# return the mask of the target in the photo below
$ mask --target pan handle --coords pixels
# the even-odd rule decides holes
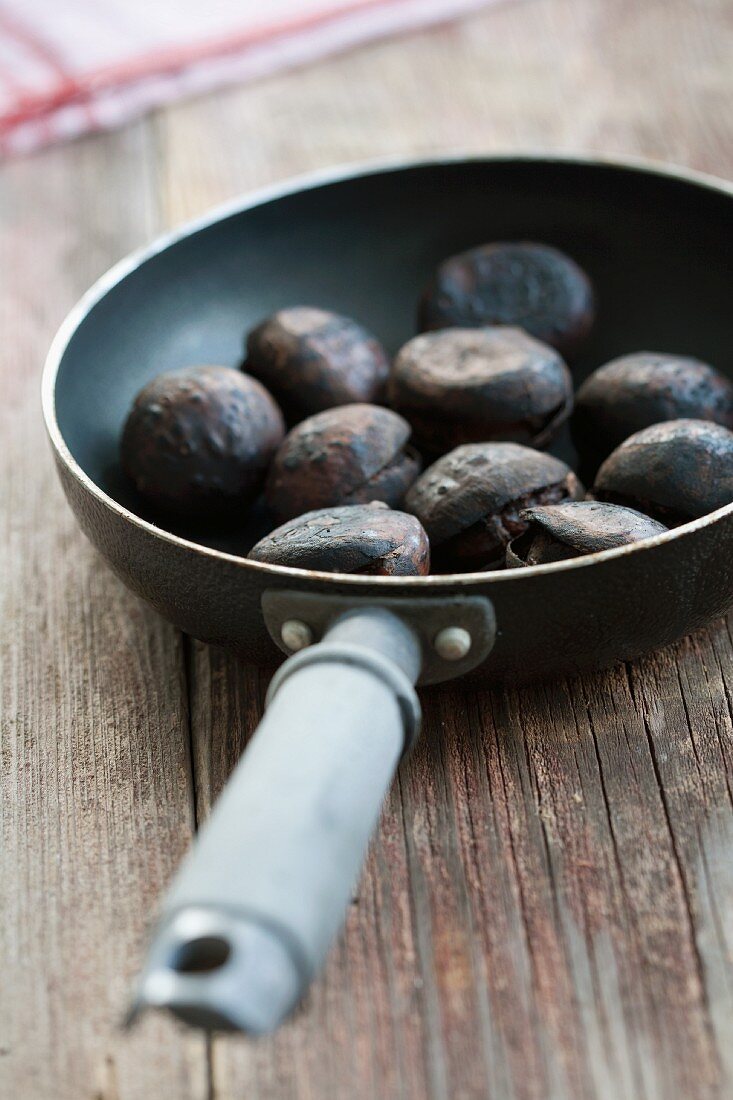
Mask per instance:
[[[174,883],[140,981],[130,1018],[145,1006],[163,1006],[195,1026],[228,1028],[260,1034],[274,1030],[296,1004],[321,965],[340,926],[385,795],[402,754],[418,731],[421,715],[414,686],[421,668],[421,643],[416,630],[386,608],[370,607],[338,616],[318,644],[297,652],[278,670],[270,687],[265,716]]]

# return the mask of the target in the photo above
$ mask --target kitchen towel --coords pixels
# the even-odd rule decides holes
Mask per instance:
[[[299,65],[372,39],[458,17],[484,6],[490,0],[0,0],[0,156],[30,151],[47,144],[93,130],[117,126],[158,105],[231,83],[254,79],[286,67]]]

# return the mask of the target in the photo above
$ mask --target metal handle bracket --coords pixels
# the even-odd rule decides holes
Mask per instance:
[[[333,623],[349,612],[380,607],[399,617],[419,638],[422,654],[422,665],[418,685],[435,684],[462,676],[482,664],[491,652],[496,638],[496,619],[491,601],[481,596],[435,596],[419,598],[396,596],[349,596],[281,589],[267,589],[262,597],[263,618],[272,639],[283,652],[289,655],[320,641]]]

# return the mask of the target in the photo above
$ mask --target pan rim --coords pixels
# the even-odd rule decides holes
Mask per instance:
[[[114,500],[79,465],[66,443],[56,416],[56,383],[61,362],[73,336],[93,308],[118,284],[149,260],[184,239],[223,220],[290,195],[354,179],[416,169],[445,167],[453,165],[540,164],[594,168],[600,167],[689,183],[733,198],[733,183],[711,174],[642,157],[596,156],[515,151],[484,155],[457,151],[426,157],[392,157],[342,164],[289,178],[226,201],[164,233],[116,262],[90,286],[68,313],[55,334],[47,355],[41,378],[41,399],[44,422],[55,456],[79,485],[119,518],[153,537],[187,551],[266,575],[300,581],[307,579],[357,588],[390,587],[423,589],[433,587],[470,587],[504,583],[582,569],[623,556],[640,553],[677,540],[713,524],[733,512],[732,503],[671,530],[643,541],[525,570],[520,567],[492,572],[429,575],[418,577],[380,577],[316,571],[258,562],[183,538],[140,517]]]

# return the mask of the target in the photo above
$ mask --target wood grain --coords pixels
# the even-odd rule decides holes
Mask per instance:
[[[388,799],[341,941],[300,1013],[271,1041],[216,1038],[211,1047],[159,1020],[123,1039],[113,1029],[129,978],[142,958],[145,926],[194,824],[205,816],[260,716],[266,677],[219,652],[180,638],[124,592],[83,543],[57,493],[40,439],[36,391],[44,346],[67,305],[100,269],[161,225],[171,225],[241,191],[334,162],[443,150],[544,149],[657,156],[733,178],[733,4],[726,0],[514,0],[455,26],[375,46],[294,73],[178,106],[118,134],[92,139],[1,170],[2,332],[2,532],[8,573],[2,626],[3,890],[0,938],[5,969],[0,1022],[0,1093],[31,1100],[154,1096],[320,1100],[383,1098],[473,1100],[723,1098],[733,1094],[733,640],[727,622],[625,669],[551,685],[488,691],[446,687],[425,693],[425,732]]]
[[[2,991],[0,998],[0,1095],[31,1100],[128,1100],[169,1093],[186,1100],[207,1094],[204,1041],[196,1035],[181,1037],[167,1020],[150,1021],[130,1039],[119,1028],[155,901],[193,834],[188,711],[180,636],[126,592],[81,537],[58,488],[39,413],[39,373],[52,333],[73,301],[112,261],[153,233],[157,221],[151,146],[144,128],[135,127],[120,135],[78,145],[4,168],[0,176],[2,312],[0,439],[2,538],[2,616],[0,620],[0,719],[2,732],[0,944]]]

